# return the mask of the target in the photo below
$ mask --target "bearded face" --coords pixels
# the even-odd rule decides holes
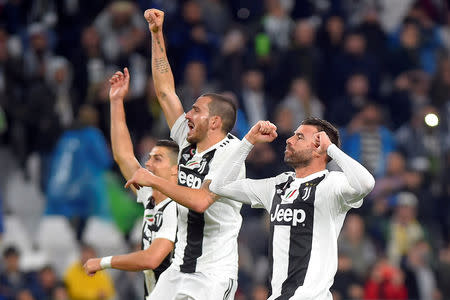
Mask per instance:
[[[294,168],[308,166],[311,162],[313,158],[313,152],[316,148],[313,143],[313,135],[317,133],[317,129],[313,126],[307,125],[301,125],[295,132],[293,136],[287,139],[284,160],[287,164]]]
[[[191,110],[186,114],[186,118],[188,122],[189,131],[187,137],[187,141],[192,144],[198,143],[199,142],[206,138],[209,127],[209,109],[208,105],[211,100],[206,97],[200,97],[194,104]]]
[[[286,146],[285,154],[284,158],[284,162],[290,166],[295,169],[295,168],[307,166],[309,165],[312,159],[312,149],[294,150],[289,148],[289,146]]]

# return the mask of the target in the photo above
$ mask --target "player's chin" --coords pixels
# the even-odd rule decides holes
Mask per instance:
[[[195,143],[197,140],[194,133],[193,132],[189,132],[186,139],[189,143]]]

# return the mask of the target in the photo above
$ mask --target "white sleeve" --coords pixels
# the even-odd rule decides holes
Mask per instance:
[[[156,233],[155,238],[162,238],[175,242],[177,229],[177,209],[176,202],[172,201],[171,201],[164,210],[163,213],[163,219],[162,224],[160,228]]]
[[[227,198],[250,205],[254,208],[264,208],[270,211],[272,201],[274,192],[275,181],[275,177],[256,180],[252,179],[240,179],[223,186],[219,186],[213,185],[214,180],[211,182],[210,189],[215,193],[223,197]]]
[[[342,170],[345,178],[333,186],[335,192],[340,200],[344,202],[344,204],[350,207],[359,207],[362,203],[359,202],[373,189],[375,183],[375,179],[365,167],[339,149],[336,145],[332,144],[327,148],[327,153],[337,164]]]
[[[137,201],[139,203],[143,203],[145,206],[146,201],[152,196],[153,191],[152,187],[148,187],[144,186],[137,190],[136,189]]]
[[[179,145],[180,149],[188,142],[186,140],[189,129],[189,128],[187,124],[187,120],[185,117],[185,113],[184,113],[179,116],[179,117],[175,122],[172,127],[170,133],[170,137]]]
[[[213,159],[210,165],[210,170],[206,176],[205,176],[204,180],[212,180],[217,177],[220,177],[221,180],[226,180],[226,182],[230,182],[239,179],[245,178],[245,160],[248,153],[242,153],[243,157],[238,162],[234,163],[232,168],[230,168],[230,163],[235,161],[235,157],[238,153],[240,154],[242,143],[245,143],[245,145],[249,145],[251,151],[253,145],[246,140],[245,142],[237,140],[237,141],[231,144],[226,145],[225,148],[219,148],[216,150],[221,151],[219,156],[217,154],[217,159]],[[230,171],[227,175],[227,178],[223,178],[223,174],[221,170],[226,169]],[[222,184],[226,184],[223,181]]]
[[[244,203],[250,204],[254,207],[267,207],[267,205],[271,203],[271,198],[268,197],[271,192],[266,190],[272,188],[272,184],[267,184],[270,179],[260,180],[242,179],[235,181],[238,177],[247,156],[254,146],[244,138],[226,157],[211,176],[211,180],[210,190],[220,196]]]

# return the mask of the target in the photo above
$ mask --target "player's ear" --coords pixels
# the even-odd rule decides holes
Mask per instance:
[[[176,176],[177,178],[178,174],[178,165],[176,164],[172,166],[171,165],[170,172],[171,176]]]
[[[216,115],[217,116],[214,116],[210,117],[210,125],[211,129],[220,129],[222,125],[222,121],[221,117],[220,117]]]

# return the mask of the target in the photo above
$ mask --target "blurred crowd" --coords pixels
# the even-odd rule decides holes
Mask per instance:
[[[339,239],[339,264],[332,291],[335,300],[353,299],[450,300],[450,175],[450,96],[450,1],[446,0],[154,0],[117,1],[96,0],[2,0],[0,6],[0,300],[59,299],[143,299],[143,274],[114,271],[87,278],[81,264],[89,257],[123,253],[140,245],[139,227],[142,210],[125,189],[117,167],[113,162],[109,142],[109,77],[116,71],[128,66],[131,78],[130,92],[125,104],[127,120],[137,155],[143,162],[157,139],[168,137],[169,131],[155,95],[150,68],[150,36],[142,11],[152,7],[165,11],[164,33],[178,94],[187,111],[202,93],[221,92],[234,99],[239,108],[234,134],[241,138],[256,121],[267,118],[277,124],[279,136],[272,144],[258,144],[247,159],[247,176],[251,178],[269,177],[289,169],[283,163],[285,140],[306,116],[322,117],[339,126],[343,150],[368,168],[376,178],[376,186],[361,208],[348,215]],[[239,285],[236,300],[266,299],[269,287],[267,249],[269,229],[266,212],[244,206],[241,212],[244,220],[239,239],[240,251]]]

